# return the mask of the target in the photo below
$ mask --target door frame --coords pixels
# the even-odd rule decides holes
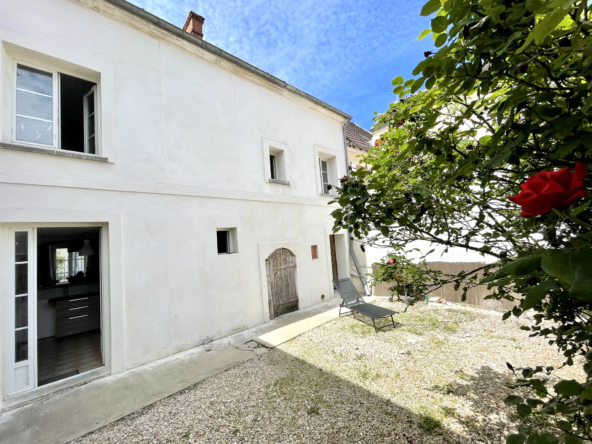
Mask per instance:
[[[0,253],[4,256],[3,260],[7,265],[1,269],[2,281],[2,294],[4,299],[3,308],[3,327],[2,336],[6,338],[5,370],[7,387],[7,393],[14,395],[37,388],[37,322],[36,259],[36,229],[28,227],[11,227],[5,229],[2,234],[6,247]],[[26,295],[28,299],[27,320],[27,334],[27,359],[19,362],[15,362],[16,349],[15,344],[16,335],[15,314],[16,301],[15,286],[16,275],[15,270],[17,262],[15,262],[15,241],[17,232],[27,232],[27,238],[27,290]],[[17,390],[14,385],[15,381],[14,374],[18,368],[27,368],[27,386]]]
[[[261,283],[261,300],[263,319],[265,323],[270,322],[269,303],[269,297],[270,291],[267,271],[266,260],[276,249],[285,248],[291,251],[296,257],[296,261],[300,256],[300,241],[296,240],[289,241],[285,241],[261,243],[258,244],[259,254],[259,259]],[[302,291],[301,273],[296,273],[297,285],[297,290],[299,297],[299,304],[303,302],[302,295],[306,293]],[[299,309],[305,308],[309,305],[305,305]]]
[[[9,350],[13,335],[7,334],[8,327],[15,322],[7,319],[10,313],[5,283],[0,288],[0,324],[2,380],[0,386],[0,408],[4,409],[73,386],[104,376],[117,374],[125,371],[125,338],[123,302],[123,276],[121,222],[121,214],[114,212],[58,211],[6,210],[0,212],[0,252],[6,249],[10,229],[64,227],[101,227],[101,261],[100,265],[101,319],[102,342],[104,366],[100,368],[52,383],[9,395]],[[7,254],[0,254],[0,273],[5,279],[8,271]],[[32,221],[26,223],[22,220]]]
[[[268,300],[269,312],[270,320],[282,315],[275,316],[275,300],[273,291],[272,280],[272,276],[270,262],[270,257],[280,250],[284,249],[293,256],[294,260],[294,275],[296,287],[295,289],[296,293],[296,298],[298,303],[298,307],[296,311],[300,311],[300,299],[298,291],[298,283],[297,262],[297,258],[295,254],[289,249],[285,248],[278,248],[269,255],[265,261],[267,278],[268,280]]]
[[[329,229],[325,229],[325,236],[326,265],[328,285],[331,290],[330,294],[334,297],[340,297],[334,291],[332,263],[331,256],[331,240],[330,236],[334,234],[334,238],[338,278],[349,278],[350,262],[349,244],[346,237],[350,234],[345,230],[341,230],[335,233]]]

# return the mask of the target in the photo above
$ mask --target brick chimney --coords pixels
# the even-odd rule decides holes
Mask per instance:
[[[203,34],[202,29],[205,18],[199,15],[192,11],[190,11],[186,20],[183,30],[184,30],[201,39],[203,39]]]

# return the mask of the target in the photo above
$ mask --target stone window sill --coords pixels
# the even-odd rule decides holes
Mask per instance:
[[[18,151],[29,152],[41,154],[45,154],[57,156],[103,162],[109,162],[108,158],[95,155],[51,148],[45,148],[27,145],[0,143],[0,148]]]
[[[268,179],[268,183],[280,184],[281,185],[290,186],[290,182],[289,181],[285,181],[277,179]]]

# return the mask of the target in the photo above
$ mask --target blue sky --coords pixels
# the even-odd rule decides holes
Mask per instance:
[[[421,31],[430,27],[430,19],[418,15],[425,0],[321,0],[130,0],[135,4],[181,28],[188,12],[192,10],[205,17],[204,32],[205,40],[310,94],[352,115],[354,122],[368,129],[372,126],[373,111],[384,112],[395,98],[392,93],[391,80],[398,75],[408,78],[416,64],[423,59],[423,52],[432,48],[431,35],[420,42],[416,40]]]

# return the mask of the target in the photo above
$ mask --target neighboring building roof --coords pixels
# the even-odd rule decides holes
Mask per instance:
[[[388,129],[388,123],[386,123],[378,126],[374,126],[372,129],[372,133],[375,134],[378,132],[380,132],[384,129]]]
[[[105,0],[122,8],[140,18],[145,20],[162,29],[193,44],[246,70],[270,82],[296,94],[346,119],[351,119],[351,116],[336,108],[292,86],[280,79],[224,51],[217,47],[146,11],[132,4],[125,0]]]
[[[372,133],[352,122],[348,122],[345,127],[346,138],[348,144],[356,148],[367,151],[371,148]]]

